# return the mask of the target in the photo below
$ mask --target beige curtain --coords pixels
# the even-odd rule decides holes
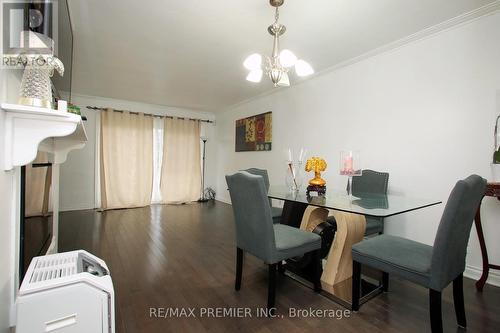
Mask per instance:
[[[109,109],[101,112],[101,173],[100,177],[101,187],[101,205],[103,209],[129,208],[146,206],[151,203],[152,180],[153,118],[142,114],[134,114],[127,112],[116,112]]]
[[[51,167],[45,167],[33,168],[31,163],[48,163],[48,158],[47,153],[39,151],[35,160],[26,166],[25,191],[25,217],[42,216],[48,215],[49,197],[51,182]]]
[[[163,159],[161,182],[161,186],[162,200],[166,203],[184,203],[198,200],[200,197],[201,181],[200,152],[200,122],[194,120],[165,118],[164,134]]]

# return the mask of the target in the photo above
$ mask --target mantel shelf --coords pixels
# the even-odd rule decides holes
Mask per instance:
[[[87,136],[82,121],[81,116],[67,112],[63,112],[51,109],[12,104],[2,103],[1,108],[5,113],[3,133],[4,137],[5,153],[5,161],[4,170],[10,170],[14,167],[28,164],[36,158],[37,152],[39,150],[54,154],[54,163],[63,163],[66,159],[67,155],[71,150],[83,148],[87,140]]]

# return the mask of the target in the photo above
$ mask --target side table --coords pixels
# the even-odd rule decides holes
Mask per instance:
[[[483,270],[481,278],[476,282],[476,289],[481,292],[488,277],[489,269],[500,270],[500,265],[494,265],[489,263],[488,255],[481,223],[481,219],[480,214],[481,203],[480,202],[475,218],[475,224],[479,240],[482,257],[483,265]],[[487,189],[485,195],[491,197],[496,197],[500,202],[500,183],[487,183]]]

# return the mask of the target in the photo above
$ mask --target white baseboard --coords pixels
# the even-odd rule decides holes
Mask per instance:
[[[72,211],[85,210],[92,210],[96,208],[92,205],[84,204],[74,204],[74,205],[62,207],[60,207],[59,211],[62,212]]]
[[[232,204],[231,203],[230,199],[222,196],[216,196],[215,200],[218,201],[228,204]]]
[[[464,276],[470,278],[474,280],[479,280],[482,274],[482,268],[478,268],[473,266],[467,265],[465,270],[464,272]],[[491,285],[498,286],[500,287],[500,272],[497,270],[490,270],[489,273],[488,278],[486,283]]]

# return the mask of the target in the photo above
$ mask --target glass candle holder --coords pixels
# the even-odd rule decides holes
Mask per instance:
[[[348,183],[347,190],[349,196],[352,196],[352,176],[362,176],[362,171],[360,155],[359,151],[341,151],[340,156],[340,162],[339,169],[340,175],[348,176]]]
[[[341,151],[340,156],[340,164],[339,169],[341,175],[352,176],[360,176],[362,173],[360,155],[359,151]]]

